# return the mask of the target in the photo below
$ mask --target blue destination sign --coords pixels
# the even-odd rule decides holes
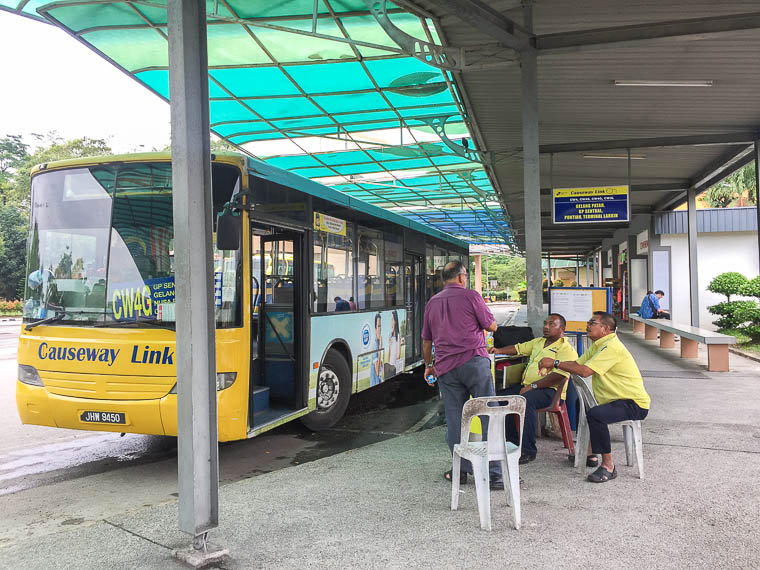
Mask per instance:
[[[629,209],[628,186],[609,186],[605,187],[553,189],[553,223],[558,224],[583,223],[629,222]]]

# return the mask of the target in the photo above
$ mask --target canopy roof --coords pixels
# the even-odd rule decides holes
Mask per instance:
[[[760,138],[760,57],[760,10],[755,0],[589,0],[580,4],[559,0],[397,0],[395,5],[378,0],[207,0],[212,131],[252,155],[474,243],[525,246],[520,53],[528,48],[537,52],[541,198],[542,251],[558,254],[585,254],[609,244],[628,223],[553,224],[549,189],[630,184],[630,211],[634,218],[673,208],[684,201],[688,188],[702,191],[754,158],[752,143]],[[164,0],[128,2],[90,1],[0,0],[0,8],[45,19],[62,27],[164,98],[168,97],[166,12]]]
[[[512,243],[509,224],[482,164],[486,161],[470,135],[472,127],[451,73],[410,56],[387,34],[432,45],[440,45],[436,24],[421,12],[411,13],[389,3],[376,19],[363,0],[292,0],[288,2],[220,0],[207,2],[210,119],[212,132],[254,157],[332,187],[355,198],[398,213],[472,243]],[[64,29],[163,98],[169,100],[167,17],[165,1],[64,1],[60,2],[0,0],[0,8],[48,21]]]

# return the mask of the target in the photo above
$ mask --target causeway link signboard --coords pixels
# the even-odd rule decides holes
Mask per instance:
[[[629,222],[629,207],[628,186],[613,186],[582,188],[567,188],[553,189],[553,223],[558,224],[611,222]]]

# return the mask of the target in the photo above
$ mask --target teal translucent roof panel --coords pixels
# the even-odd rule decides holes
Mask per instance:
[[[353,113],[334,113],[333,116],[343,124],[356,123],[369,123],[373,121],[382,121],[392,119],[397,120],[398,116],[395,111],[387,110],[389,111],[369,111]]]
[[[273,119],[289,117],[299,117],[319,114],[320,110],[310,101],[305,97],[283,97],[285,98],[267,99],[258,99],[248,102],[249,106],[264,119]]]
[[[268,160],[269,163],[281,168],[289,170],[305,167],[317,167],[321,166],[319,161],[309,155],[298,155],[294,156],[289,156],[275,157]]]
[[[298,174],[307,178],[316,178],[333,176],[335,173],[327,168],[314,168],[312,169],[293,169],[290,171]]]
[[[318,0],[302,0],[275,2],[236,0],[216,2],[206,1],[210,106],[211,131],[252,156],[265,156],[272,164],[310,178],[328,181],[351,198],[363,200],[462,237],[472,229],[473,237],[464,239],[511,242],[510,230],[484,167],[491,159],[469,134],[473,131],[456,86],[457,74],[437,68],[407,52],[391,38],[400,31],[414,37],[426,49],[437,49],[426,42],[438,38],[436,24],[408,8],[386,3],[386,19],[376,20],[363,0]],[[52,23],[64,29],[165,99],[169,99],[165,1],[140,2],[85,0],[50,2],[0,0],[0,8],[36,18],[37,10]],[[443,125],[443,131],[428,126],[432,119]]]
[[[225,139],[234,145],[243,145],[250,142],[268,140],[283,139],[287,137],[281,133],[268,133],[260,134],[253,133],[230,137],[226,137]]]
[[[210,113],[213,117],[215,121],[226,121],[248,119],[253,119],[258,118],[254,113],[239,102],[234,100],[227,100],[225,101],[210,101],[209,105]]]
[[[322,153],[316,155],[321,161],[328,165],[345,164],[352,164],[356,163],[369,162],[372,160],[368,154],[363,151],[350,151],[346,152]]]
[[[308,93],[328,93],[363,90],[374,90],[373,84],[364,69],[363,65],[359,62],[336,62],[317,65],[290,65],[283,69]],[[338,74],[341,78],[340,83],[325,81],[325,74]]]
[[[292,129],[296,128],[301,129],[307,129],[315,127],[328,128],[324,125],[336,125],[332,127],[332,132],[337,132],[337,123],[334,123],[330,117],[326,115],[320,115],[294,119],[272,120],[271,123],[274,127],[281,129]],[[255,106],[257,102],[251,102],[251,104]]]
[[[261,121],[257,121],[253,122],[242,122],[224,123],[213,125],[213,129],[216,134],[224,137],[233,135],[237,135],[254,132],[271,131],[271,127],[268,123]]]
[[[299,91],[293,83],[280,69],[273,67],[259,67],[255,68],[237,68],[215,69],[209,70],[209,74],[223,85],[236,97],[257,97],[291,95],[300,95]]]
[[[313,97],[314,101],[329,113],[352,111],[357,111],[366,109],[373,110],[380,110],[389,108],[388,104],[381,94],[376,92],[363,92],[361,93],[350,93],[338,95],[326,96],[317,96]]]

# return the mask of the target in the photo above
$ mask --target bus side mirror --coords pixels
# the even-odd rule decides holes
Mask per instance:
[[[239,250],[241,239],[241,216],[228,208],[224,208],[217,216],[216,248],[219,250]]]

